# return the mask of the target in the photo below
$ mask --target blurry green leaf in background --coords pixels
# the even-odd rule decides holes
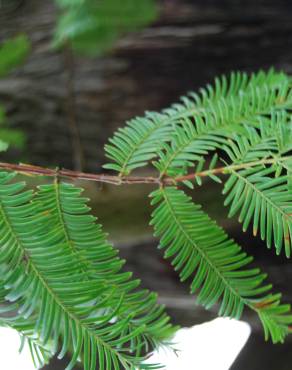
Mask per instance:
[[[8,148],[8,144],[18,148],[23,148],[23,147],[25,143],[25,137],[24,133],[20,130],[14,129],[15,128],[10,128],[7,124],[7,122],[4,109],[0,104],[0,135],[1,139],[0,144],[0,151],[4,151]]]
[[[20,64],[23,63],[28,54],[30,50],[30,43],[28,38],[25,34],[21,34],[13,38],[6,41],[0,45],[0,77],[6,76],[10,72]]]
[[[18,66],[24,62],[29,53],[30,49],[30,42],[27,36],[23,34],[21,34],[13,38],[7,40],[0,45],[0,77],[4,77],[12,71]],[[0,151],[5,151],[8,147],[8,143],[14,146],[19,148],[23,147],[25,141],[25,137],[23,133],[19,130],[13,129],[8,127],[6,119],[5,111],[4,107],[0,105],[0,135],[1,139],[0,144]]]
[[[5,151],[7,150],[8,146],[8,144],[4,141],[1,139],[0,142],[0,152]],[[5,114],[4,110],[0,105],[0,126],[1,126],[5,119]]]
[[[56,0],[57,5],[60,7],[61,11],[55,33],[53,43],[55,47],[60,47],[69,43],[75,51],[85,54],[94,55],[104,52],[111,48],[121,35],[128,32],[134,31],[146,25],[155,19],[157,15],[157,8],[154,0],[82,0]]]

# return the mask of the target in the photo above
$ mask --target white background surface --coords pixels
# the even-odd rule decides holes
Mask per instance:
[[[20,338],[17,332],[11,329],[5,328],[0,328],[0,370],[35,370],[34,366],[32,362],[30,352],[28,346],[25,346],[21,354],[19,354],[20,343]]]
[[[162,350],[155,353],[147,362],[152,363],[161,363],[165,365],[167,370],[228,370],[231,366],[249,338],[251,331],[250,327],[247,323],[226,318],[217,318],[215,320],[189,328],[179,330],[173,340],[176,343],[175,348],[180,350],[177,356],[172,352],[166,352]]]
[[[210,322],[189,328],[179,330],[173,340],[176,343],[175,348],[180,350],[177,357],[173,352],[166,352],[161,350],[153,355],[147,362],[152,363],[162,363],[166,366],[166,370],[228,370],[245,344],[250,334],[250,329],[249,325],[243,322],[227,319],[219,318]],[[10,329],[4,328],[0,328],[0,370],[34,370],[28,346],[24,348],[23,352],[19,355],[18,351],[20,344],[18,333]]]

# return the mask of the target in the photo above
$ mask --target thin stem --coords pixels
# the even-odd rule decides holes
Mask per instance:
[[[130,184],[161,184],[162,182],[159,178],[153,177],[132,176],[122,177],[113,175],[101,174],[95,174],[69,170],[65,169],[53,169],[27,164],[15,164],[0,162],[0,168],[5,170],[14,171],[20,174],[54,177],[62,177],[72,179],[85,180],[111,184],[115,185]]]
[[[124,176],[124,177],[113,175],[88,173],[63,169],[53,169],[27,164],[15,164],[0,162],[0,169],[11,171],[14,171],[20,174],[54,177],[62,177],[74,180],[74,179],[91,181],[116,185],[129,184],[127,185],[142,184],[173,185],[188,180],[192,180],[197,177],[207,177],[211,175],[224,175],[237,170],[249,168],[259,165],[272,164],[287,160],[292,158],[291,156],[287,157],[266,159],[240,164],[225,166],[194,173],[187,175],[174,178],[175,177],[166,177],[162,178],[150,176]]]

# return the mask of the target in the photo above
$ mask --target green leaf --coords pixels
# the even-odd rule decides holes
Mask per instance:
[[[289,86],[289,80],[284,78],[280,86],[278,76],[271,72],[265,78],[261,84],[258,83],[258,79],[251,77],[247,83],[243,76],[241,78],[243,86],[230,95],[224,98],[224,94],[219,100],[212,101],[212,97],[217,95],[214,91],[210,98],[206,102],[207,107],[198,112],[191,120],[184,118],[176,126],[173,131],[172,137],[169,145],[159,152],[159,160],[154,164],[161,174],[167,174],[171,176],[178,176],[187,173],[188,167],[193,167],[200,157],[226,146],[233,135],[246,135],[246,128],[251,127],[257,129],[261,129],[261,118],[273,113],[276,110],[281,110],[283,106],[288,107],[292,105],[292,95]]]
[[[6,151],[9,145],[11,145],[20,148],[24,146],[25,140],[25,135],[19,130],[13,128],[9,128],[7,124],[4,107],[3,109],[1,105],[0,106],[0,151]]]
[[[6,41],[0,45],[0,77],[6,76],[10,72],[18,66],[23,63],[27,56],[30,50],[30,42],[27,36],[23,34],[21,34],[16,37],[12,39]]]
[[[96,1],[88,0],[75,0],[72,2],[65,0],[58,0],[57,3],[62,9],[61,13],[54,37],[54,46],[59,47],[69,43],[75,51],[85,54],[94,55],[102,53],[110,49],[120,36],[128,32],[134,31],[146,25],[155,19],[157,14],[157,9],[153,0],[140,0],[137,2],[134,0],[124,0],[122,4],[117,0]]]
[[[146,166],[153,159],[159,156],[159,161],[154,164],[161,174],[166,174],[179,176],[184,173],[210,151],[214,151],[225,144],[230,135],[244,131],[246,125],[259,127],[258,114],[262,112],[263,114],[292,104],[292,98],[288,88],[290,79],[284,74],[271,70],[266,73],[262,71],[249,77],[244,73],[232,73],[228,79],[224,76],[216,79],[214,87],[208,85],[205,89],[201,89],[199,94],[191,93],[187,96],[181,98],[181,102],[173,105],[160,114],[154,113],[129,121],[126,127],[119,130],[105,147],[107,157],[113,161],[115,165],[114,169],[124,175],[128,174],[136,168]]]
[[[115,163],[105,165],[104,168],[113,169],[124,175],[129,174],[132,170],[146,165],[148,161],[155,157],[157,150],[163,148],[164,142],[170,138],[171,126],[169,126],[166,117],[163,119],[164,124],[161,124],[161,115],[152,113],[147,113],[145,118],[137,118],[130,121],[126,127],[118,130],[113,139],[109,139],[111,144],[105,146],[105,150],[107,157],[115,161]]]
[[[224,204],[230,206],[229,217],[239,214],[239,220],[243,225],[243,229],[245,232],[251,223],[255,237],[260,230],[261,239],[266,240],[268,248],[271,248],[274,242],[276,251],[279,255],[284,245],[287,258],[291,255],[292,225],[292,193],[287,186],[287,176],[279,176],[277,179],[270,176],[276,172],[273,167],[268,168],[256,167],[240,171],[233,171],[224,188],[224,192],[227,196]]]
[[[5,151],[8,149],[8,144],[5,142],[1,140],[0,141],[0,152]]]
[[[213,306],[222,298],[219,315],[241,318],[244,307],[246,306],[257,312],[263,324],[266,335],[272,337],[273,342],[282,342],[289,331],[289,326],[292,321],[292,316],[289,305],[282,305],[278,296],[270,293],[271,286],[262,284],[266,277],[265,274],[260,273],[259,269],[247,269],[246,266],[251,262],[252,258],[248,257],[234,241],[229,239],[223,230],[202,211],[200,206],[194,204],[189,197],[175,187],[165,187],[152,193],[152,204],[156,206],[151,222],[154,226],[156,235],[160,237],[160,248],[165,249],[165,258],[171,258],[174,269],[179,272],[181,281],[191,280],[191,293],[197,293],[197,302],[208,308]]]
[[[144,358],[141,354],[158,345],[171,335],[175,329],[169,323],[169,318],[164,312],[164,308],[156,304],[156,295],[137,288],[140,282],[130,279],[130,274],[121,272],[122,261],[116,256],[117,252],[108,244],[100,227],[95,222],[95,218],[88,213],[89,209],[84,198],[80,197],[81,190],[69,184],[42,185],[36,197],[32,191],[23,191],[25,183],[9,183],[14,176],[0,171],[0,237],[2,244],[0,263],[3,272],[4,286],[11,291],[4,299],[14,302],[20,302],[19,313],[22,318],[35,318],[34,332],[38,341],[44,346],[50,345],[57,350],[59,341],[63,346],[58,357],[63,357],[67,352],[74,351],[71,360],[66,369],[72,369],[79,359],[83,359],[84,370],[90,370],[95,367],[97,352],[104,360],[104,365],[99,365],[100,370],[112,368],[130,370],[141,365]]]
[[[289,162],[291,157],[281,155],[286,151],[288,141],[284,140],[283,135],[289,138],[285,133],[288,126],[287,114],[280,111],[278,116],[272,115],[270,119],[265,119],[259,131],[250,128],[246,129],[245,135],[235,135],[223,148],[235,165],[247,163],[247,168],[239,170],[230,170],[231,175],[225,184],[223,192],[226,196],[224,204],[230,207],[229,218],[239,214],[239,220],[243,225],[244,232],[251,226],[254,236],[260,233],[261,238],[266,241],[269,249],[274,244],[276,249],[276,253],[280,254],[284,246],[287,258],[291,255],[292,217],[292,193],[289,187]],[[272,160],[271,164],[263,165],[259,163],[263,160]],[[253,162],[258,165],[249,166],[248,164]]]

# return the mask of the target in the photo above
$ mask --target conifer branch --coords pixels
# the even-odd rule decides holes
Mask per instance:
[[[276,164],[280,162],[284,162],[292,158],[292,156],[284,156],[286,157],[264,159],[262,160],[232,165],[228,165],[189,174],[184,176],[174,177],[169,177],[169,176],[162,178],[151,176],[120,176],[104,174],[96,174],[57,168],[53,169],[43,167],[29,164],[21,164],[23,163],[16,164],[0,162],[0,168],[9,171],[14,171],[20,174],[36,176],[61,177],[68,178],[74,180],[84,180],[115,185],[120,185],[129,184],[127,185],[144,184],[173,185],[174,184],[192,180],[198,177],[207,177],[211,175],[224,175],[229,174],[233,171],[250,168],[261,165],[269,165]]]

